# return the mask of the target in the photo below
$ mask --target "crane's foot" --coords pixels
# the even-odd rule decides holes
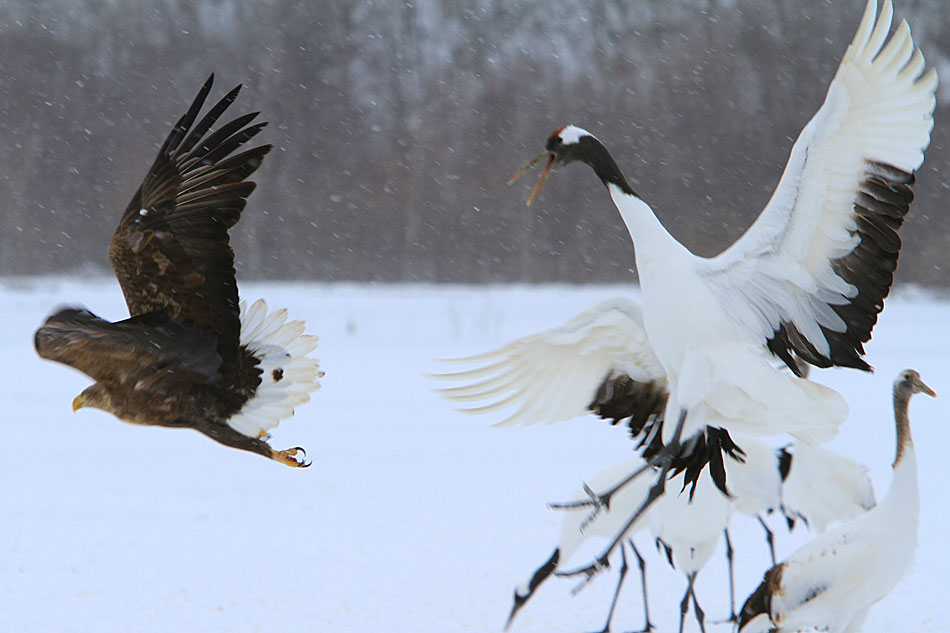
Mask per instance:
[[[592,506],[596,509],[605,508],[609,509],[609,500],[611,495],[610,491],[603,494],[596,494],[588,484],[582,483],[582,489],[589,498],[582,500],[578,500],[567,502],[553,502],[548,504],[550,508],[554,509],[567,510]]]
[[[574,577],[583,576],[582,583],[572,590],[572,594],[581,590],[594,576],[610,567],[608,557],[610,552],[608,551],[605,555],[596,559],[590,564],[586,566],[567,571],[554,571],[555,575],[561,577]]]
[[[722,619],[716,620],[711,620],[710,623],[715,625],[724,624],[731,624],[735,625],[738,621],[738,614],[733,614],[728,617]]]
[[[560,510],[570,510],[589,507],[592,508],[591,512],[580,524],[579,529],[583,532],[599,515],[603,511],[609,511],[609,505],[611,497],[615,489],[606,492],[602,494],[597,493],[584,482],[582,489],[588,498],[583,500],[578,500],[567,502],[556,502],[548,504],[550,508]]]
[[[310,466],[311,462],[306,459],[306,451],[301,447],[295,447],[281,451],[272,450],[271,458],[287,466],[298,468],[305,468]]]

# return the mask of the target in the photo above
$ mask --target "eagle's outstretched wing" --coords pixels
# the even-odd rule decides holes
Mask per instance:
[[[74,367],[98,381],[105,381],[138,390],[158,388],[160,384],[182,380],[210,384],[218,380],[221,360],[216,352],[214,339],[195,327],[171,319],[162,312],[136,316],[113,324],[83,309],[65,308],[50,316],[34,336],[35,349],[41,357]]]
[[[213,74],[206,82],[184,116],[175,124],[148,173],[123,215],[110,243],[109,256],[132,317],[158,311],[198,327],[214,336],[225,371],[237,365],[240,325],[233,252],[229,244],[228,229],[236,223],[255,184],[245,180],[258,168],[271,146],[265,144],[232,156],[234,151],[258,133],[267,123],[249,124],[259,113],[250,113],[237,118],[209,134],[212,126],[237,96],[240,86],[229,92],[195,126],[195,120],[212,86]]]

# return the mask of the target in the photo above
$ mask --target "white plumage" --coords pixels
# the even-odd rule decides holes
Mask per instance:
[[[704,629],[704,615],[694,591],[695,578],[711,557],[729,521],[731,511],[730,502],[714,485],[710,477],[700,476],[693,496],[671,492],[665,494],[648,510],[649,524],[654,536],[670,549],[676,568],[687,577],[687,588],[680,605],[681,613],[679,631],[682,632],[690,598],[692,598],[696,617],[701,629]],[[628,506],[624,515],[628,516],[637,506]]]
[[[271,428],[276,427],[281,419],[293,415],[294,408],[309,401],[310,393],[321,387],[318,380],[324,376],[317,359],[306,356],[317,347],[318,337],[304,334],[305,325],[303,321],[287,321],[287,311],[283,309],[268,313],[265,301],[259,298],[248,308],[244,301],[240,301],[240,344],[260,359],[257,366],[261,371],[261,383],[253,397],[247,401],[241,411],[227,420],[230,426],[245,436],[264,439]]]
[[[922,382],[916,371],[905,369],[894,383],[894,406],[897,431],[897,448],[890,489],[884,499],[872,510],[815,538],[766,573],[763,582],[750,596],[743,607],[739,622],[739,631],[746,633],[773,631],[779,633],[814,628],[834,633],[856,633],[862,626],[870,607],[889,593],[909,569],[917,543],[917,529],[919,518],[919,500],[916,457],[910,432],[907,410],[911,395],[922,392],[935,397],[934,392]]]
[[[548,156],[548,162],[528,201],[529,205],[553,167],[579,160],[590,166],[606,187],[633,240],[643,301],[642,326],[667,382],[668,397],[662,414],[662,448],[649,459],[661,468],[654,487],[631,521],[662,493],[667,468],[713,429],[759,435],[787,433],[810,445],[832,439],[849,411],[842,396],[822,385],[777,371],[773,364],[778,357],[797,373],[793,352],[812,365],[870,368],[861,357],[891,284],[901,243],[898,233],[913,197],[910,188],[930,140],[937,82],[935,70],[924,71],[924,61],[903,21],[889,38],[893,12],[890,0],[885,0],[877,17],[877,0],[868,0],[862,20],[829,88],[824,104],[799,135],[775,192],[757,220],[731,247],[712,259],[695,256],[666,231],[648,204],[635,193],[603,144],[587,131],[575,126],[562,127],[549,137],[545,150],[524,169]],[[552,411],[568,411],[565,404],[544,399],[545,386],[533,383],[533,376],[520,370],[496,378],[491,389],[466,393],[472,399],[515,388],[497,407],[514,401],[523,405],[513,419],[553,417]],[[619,535],[592,565],[577,572],[590,573],[600,567],[619,541]],[[591,500],[599,510],[614,489]],[[712,464],[716,446],[704,457]],[[509,349],[508,356],[522,356],[519,350]]]
[[[712,555],[734,512],[754,517],[769,509],[788,511],[785,498],[789,484],[796,488],[795,517],[803,520],[817,532],[822,532],[828,522],[849,520],[874,505],[873,491],[865,470],[847,458],[827,449],[793,447],[791,466],[787,478],[782,479],[778,452],[756,438],[740,435],[735,438],[745,452],[745,461],[724,460],[732,497],[725,497],[706,475],[701,477],[692,496],[680,492],[679,479],[672,480],[672,488],[623,532],[623,538],[629,538],[647,528],[668,547],[674,564],[686,577],[688,585],[680,607],[684,615],[687,598],[691,596],[695,605],[699,603],[691,589],[696,576]],[[590,519],[586,507],[564,508],[561,533],[553,555],[535,572],[527,583],[517,588],[509,623],[544,581],[577,563],[577,556],[591,542],[615,537],[647,494],[653,480],[642,475],[618,490],[611,500],[610,507]],[[608,489],[644,463],[638,459],[608,469],[587,480],[586,488]],[[644,576],[643,584],[646,630],[650,628]],[[798,467],[795,460],[804,453],[808,455],[805,467]],[[822,479],[830,473],[844,473],[826,481]],[[612,604],[605,629],[609,629],[613,608]],[[624,580],[620,576],[614,601]],[[811,498],[802,493],[812,485]],[[582,488],[574,493],[578,498],[586,493]],[[696,609],[697,619],[702,620],[702,610]]]
[[[780,453],[754,437],[736,434],[733,438],[745,453],[743,463],[726,459],[727,478],[735,510],[752,518],[768,510],[779,510],[789,518],[803,521],[815,532],[824,532],[829,523],[849,520],[874,507],[875,501],[873,487],[866,468],[847,457],[829,449],[796,442],[782,450],[790,455],[788,474],[783,478],[781,474]]]
[[[557,327],[528,336],[481,355],[448,362],[477,365],[471,369],[436,376],[465,384],[439,390],[442,395],[464,405],[476,405],[461,411],[480,414],[502,412],[509,413],[498,425],[562,421],[587,413],[599,392],[603,396],[614,380],[625,377],[635,381],[638,390],[654,394],[646,402],[661,414],[668,384],[644,331],[640,305],[629,298],[614,298],[602,302]],[[791,467],[784,482],[781,476],[778,452],[754,436],[733,431],[732,438],[744,453],[744,462],[726,458],[724,462],[734,510],[753,517],[769,509],[780,509],[788,516],[805,521],[814,531],[822,532],[828,522],[847,520],[874,505],[873,490],[864,468],[838,453],[796,441],[791,447]],[[587,506],[570,511],[564,521],[559,568],[564,568],[572,553],[589,537],[616,534],[646,496],[650,481],[642,476],[613,496],[607,516],[591,522],[582,536],[579,526],[587,517]],[[607,470],[588,482],[589,489],[602,490],[621,481],[620,468]],[[643,520],[636,521],[625,533],[632,534],[639,530]],[[715,528],[715,541],[726,524],[725,520]],[[627,472],[642,464],[639,460]]]
[[[772,533],[761,513],[777,510],[788,519],[803,522],[815,533],[823,533],[830,523],[850,520],[876,505],[873,488],[866,469],[845,456],[830,450],[798,442],[777,451],[753,437],[736,434],[734,438],[745,453],[743,462],[727,459],[725,464],[733,509],[738,513],[757,518],[765,531],[773,565],[776,561]],[[726,534],[730,589],[730,617],[735,620],[735,607],[731,543],[727,529]],[[787,472],[783,475],[783,460],[787,460]]]
[[[854,207],[862,180],[875,171],[868,163],[881,163],[911,174],[922,164],[932,128],[937,76],[933,69],[924,74],[924,61],[919,49],[915,49],[906,20],[902,22],[887,41],[893,12],[890,0],[884,1],[879,18],[875,21],[876,0],[869,0],[856,36],[846,52],[820,110],[803,129],[792,150],[782,179],[757,221],[729,249],[705,263],[701,271],[722,303],[730,305],[730,315],[760,337],[769,337],[782,319],[795,325],[820,354],[829,356],[829,342],[818,326],[843,333],[847,324],[829,307],[848,303],[859,291],[836,272],[830,262],[852,252],[858,243]]]
[[[933,123],[937,79],[934,70],[925,73],[922,55],[915,49],[905,22],[888,38],[892,14],[890,0],[884,2],[880,18],[876,19],[876,0],[870,0],[856,35],[846,52],[822,106],[796,141],[777,189],[756,222],[730,248],[711,260],[693,255],[664,229],[647,203],[632,190],[604,146],[587,131],[570,125],[557,131],[547,142],[549,161],[541,182],[551,166],[579,160],[589,164],[606,186],[635,243],[637,265],[643,297],[643,324],[671,388],[663,439],[670,441],[680,412],[688,413],[681,436],[688,438],[707,424],[753,434],[789,433],[811,444],[831,439],[848,413],[843,399],[830,389],[775,372],[770,363],[773,352],[789,362],[793,349],[814,365],[868,368],[860,357],[888,289],[900,242],[896,231],[909,204],[911,175],[921,165]]]
[[[614,298],[605,301],[573,318],[563,325],[520,339],[500,348],[483,354],[446,361],[452,363],[477,365],[474,369],[437,375],[442,378],[467,383],[460,386],[440,389],[442,395],[463,405],[479,405],[460,409],[467,413],[492,413],[509,409],[511,413],[495,426],[564,421],[585,415],[599,388],[607,377],[625,375],[642,384],[655,384],[657,389],[666,391],[666,376],[648,340],[644,329],[640,304],[628,298]]]
[[[876,502],[873,487],[865,467],[842,455],[831,450],[796,442],[791,450],[793,456],[788,475],[782,486],[782,510],[789,517],[804,520],[811,530],[820,533],[825,531],[829,523],[850,520],[873,508]]]

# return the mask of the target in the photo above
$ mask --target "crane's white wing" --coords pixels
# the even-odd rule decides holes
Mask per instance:
[[[888,41],[892,13],[891,0],[885,0],[879,18],[875,20],[876,0],[869,0],[856,35],[845,54],[823,104],[796,141],[777,189],[758,219],[732,247],[704,263],[704,273],[732,314],[751,330],[760,333],[771,350],[791,365],[791,349],[818,367],[837,365],[870,369],[861,357],[891,284],[901,244],[898,232],[912,199],[913,172],[921,166],[933,124],[937,78],[933,69],[925,73],[922,53],[914,46],[907,23],[903,20]]]
[[[761,512],[779,507],[781,503],[781,491],[782,481],[780,473],[778,452],[755,436],[739,432],[730,432],[731,439],[741,448],[743,453],[742,460],[730,458],[723,460],[731,500],[736,510],[749,516],[755,516]]]
[[[795,442],[789,472],[782,486],[782,504],[786,515],[803,519],[814,532],[823,532],[829,523],[849,520],[873,508],[875,504],[873,486],[864,467],[841,454],[819,447]]]
[[[465,384],[439,390],[442,395],[457,402],[476,405],[461,411],[472,413],[489,413],[509,409],[512,413],[497,426],[562,421],[582,416],[590,411],[595,400],[610,404],[614,396],[624,398],[622,418],[639,413],[646,415],[662,413],[666,398],[666,375],[646,337],[639,303],[628,299],[616,298],[604,302],[572,319],[562,326],[523,338],[488,353],[447,361],[475,366],[471,369],[436,376]],[[604,418],[615,416],[597,410]]]

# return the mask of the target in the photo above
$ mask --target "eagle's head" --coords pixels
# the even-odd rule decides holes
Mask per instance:
[[[107,390],[102,387],[99,383],[94,383],[85,389],[73,399],[72,406],[74,411],[86,407],[97,408],[109,412],[113,412],[113,401]]]

